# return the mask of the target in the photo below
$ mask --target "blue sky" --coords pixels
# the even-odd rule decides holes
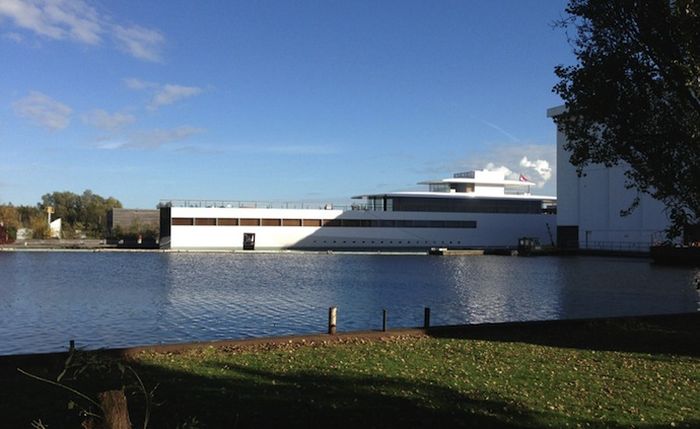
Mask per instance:
[[[562,30],[551,27],[564,11],[565,0],[459,1],[164,1],[0,0],[0,154],[0,203],[35,204],[44,193],[66,190],[79,193],[86,189],[119,199],[127,207],[150,208],[165,198],[300,201],[338,201],[362,193],[418,189],[417,181],[445,177],[463,169],[504,167],[541,184],[538,193],[555,194],[555,129],[545,110],[562,102],[551,91],[554,65],[575,61]]]

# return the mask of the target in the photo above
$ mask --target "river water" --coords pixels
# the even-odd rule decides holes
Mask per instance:
[[[338,306],[338,331],[380,329],[383,309],[387,309],[389,327],[421,326],[424,307],[431,307],[433,325],[691,312],[700,310],[695,282],[700,278],[700,270],[654,266],[646,260],[590,257],[541,257],[525,258],[496,256],[440,257],[409,255],[379,255],[288,253],[266,254],[183,253],[156,253],[0,252],[0,355],[66,350],[70,338],[79,346],[90,349],[180,342],[325,332],[329,306]]]

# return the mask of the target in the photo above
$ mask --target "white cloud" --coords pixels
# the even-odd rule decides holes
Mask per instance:
[[[141,80],[137,78],[124,78],[123,81],[127,88],[134,90],[143,90],[158,87],[158,84]]]
[[[181,85],[166,84],[160,88],[154,96],[149,106],[152,109],[156,109],[161,106],[172,104],[180,100],[198,95],[202,92],[202,89],[198,87],[180,86]]]
[[[13,107],[16,114],[32,121],[37,124],[52,130],[59,130],[67,127],[70,121],[70,116],[72,113],[72,109],[66,105],[38,91],[30,91],[29,95],[13,103]]]
[[[162,106],[169,105],[184,99],[199,95],[203,92],[202,88],[194,86],[186,86],[174,84],[160,84],[146,81],[136,78],[125,78],[123,81],[126,87],[133,90],[142,91],[146,91],[153,95],[148,106],[149,110],[155,110]]]
[[[117,139],[118,140],[108,140],[102,141],[96,145],[98,148],[108,150],[112,150],[121,148],[128,144],[128,141],[121,140]]]
[[[164,36],[158,31],[138,26],[132,26],[126,27],[116,24],[113,28],[113,34],[119,48],[124,51],[137,58],[153,62],[157,62],[161,61],[161,53],[165,40]]]
[[[484,168],[485,170],[493,172],[499,172],[507,179],[514,180],[518,179],[519,176],[510,169],[503,165],[497,166],[493,163],[489,161]]]
[[[86,44],[95,45],[100,43],[103,30],[103,24],[96,10],[83,1],[79,0],[1,0],[0,5],[0,15],[11,19],[17,27],[32,31],[37,34],[55,40],[70,39]]]
[[[537,159],[534,161],[529,161],[526,155],[520,161],[519,165],[524,168],[528,169],[535,172],[539,178],[533,179],[537,184],[537,186],[541,188],[545,183],[551,179],[552,175],[552,168],[550,167],[550,163],[546,160],[541,159]]]
[[[105,35],[111,36],[116,46],[121,50],[138,59],[155,62],[160,61],[165,40],[164,35],[157,30],[136,25],[121,25],[115,22],[107,15],[98,13],[96,9],[83,0],[0,0],[0,21],[3,17],[12,21],[16,27],[32,32],[39,36],[54,40],[70,40],[89,45],[99,45]]]
[[[204,129],[188,126],[182,126],[177,128],[167,129],[157,129],[136,133],[126,138],[111,139],[103,141],[97,145],[102,149],[157,149],[168,144],[183,141],[194,135],[204,132]]]
[[[111,131],[115,131],[122,128],[127,125],[133,123],[136,119],[133,115],[119,112],[111,114],[101,109],[96,109],[87,113],[82,116],[83,121],[88,124],[101,129]]]
[[[430,165],[419,172],[423,174],[444,174],[448,172],[466,171],[485,168],[492,171],[501,171],[510,179],[517,180],[521,173],[540,188],[549,193],[554,193],[556,189],[556,145],[552,144],[505,143],[499,144],[485,145],[480,151],[472,153],[468,158],[457,159]]]

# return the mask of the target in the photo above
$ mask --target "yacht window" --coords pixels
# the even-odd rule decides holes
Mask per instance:
[[[194,224],[194,222],[193,218],[172,218],[172,223],[170,224],[177,226],[190,226]]]
[[[202,226],[215,226],[216,224],[216,218],[195,218],[195,225]]]

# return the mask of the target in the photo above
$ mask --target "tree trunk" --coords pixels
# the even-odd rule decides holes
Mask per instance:
[[[104,412],[104,416],[103,429],[132,429],[127,406],[127,401],[123,390],[114,390],[110,391],[106,391],[99,394],[100,403]]]

